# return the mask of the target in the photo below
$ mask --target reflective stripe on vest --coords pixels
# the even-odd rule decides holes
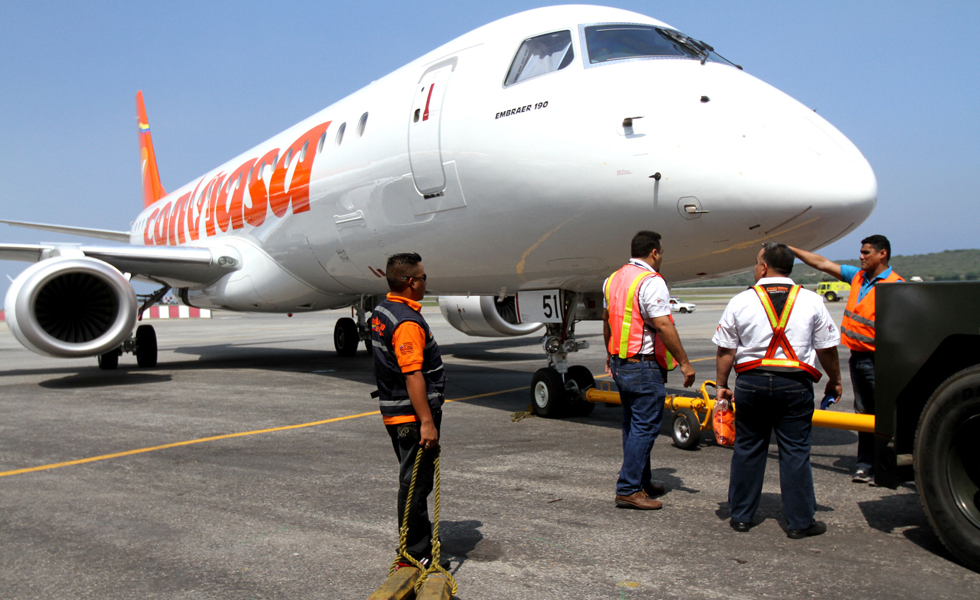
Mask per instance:
[[[822,376],[819,371],[810,365],[800,360],[786,337],[785,330],[791,313],[800,290],[802,286],[796,285],[791,288],[781,315],[777,317],[772,301],[765,289],[761,286],[752,286],[754,290],[762,303],[767,315],[773,334],[764,358],[740,363],[735,366],[735,371],[739,373],[753,369],[769,367],[798,369],[807,372],[818,382]],[[785,359],[779,359],[775,357],[777,349],[782,349]]]
[[[842,342],[852,351],[875,352],[875,289],[878,283],[888,283],[905,281],[893,271],[889,276],[876,282],[859,302],[858,298],[862,284],[866,281],[865,271],[859,271],[851,281],[851,291],[841,324],[841,330]]]
[[[407,322],[414,322],[422,329],[426,342],[423,352],[423,361],[420,370],[424,377],[430,409],[439,409],[443,403],[445,382],[446,378],[441,357],[441,353],[428,325],[420,314],[404,303],[385,300],[374,308],[372,319],[371,344],[374,356],[374,367],[378,388],[376,396],[386,424],[395,424],[416,420],[416,415],[408,393],[405,377],[398,363],[393,343],[393,335],[398,326]]]
[[[647,277],[661,277],[658,273],[646,270],[635,265],[628,264],[615,272],[607,279],[604,294],[610,317],[609,322],[611,333],[607,350],[609,354],[619,356],[622,360],[639,354],[642,347],[644,330],[647,326],[638,307],[640,285]],[[654,331],[654,351],[658,364],[668,370],[673,370],[678,365],[673,357],[663,344],[658,335]]]

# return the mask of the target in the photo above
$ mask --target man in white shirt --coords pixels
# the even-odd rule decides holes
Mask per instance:
[[[818,359],[828,377],[825,392],[839,399],[842,393],[837,347],[840,342],[840,333],[819,296],[798,286],[789,278],[795,257],[785,244],[767,243],[759,253],[755,270],[756,286],[735,296],[726,307],[712,340],[717,346],[717,398],[731,400],[734,396],[736,433],[730,480],[731,527],[740,532],[748,532],[760,500],[771,432],[775,431],[779,452],[781,494],[788,538],[799,539],[824,533],[827,525],[813,519],[816,505],[810,461],[810,450],[814,397],[813,384],[821,377],[815,366]],[[734,392],[727,386],[733,365],[738,374]]]
[[[652,231],[639,231],[631,242],[631,260],[604,281],[604,338],[607,350],[607,363],[619,391],[623,410],[622,436],[624,457],[616,490],[616,507],[649,510],[661,509],[661,502],[651,497],[665,493],[664,488],[651,482],[650,454],[660,430],[666,393],[664,385],[667,371],[679,365],[684,378],[684,387],[690,387],[694,383],[695,372],[687,357],[672,321],[666,284],[657,271],[663,259],[660,234]]]

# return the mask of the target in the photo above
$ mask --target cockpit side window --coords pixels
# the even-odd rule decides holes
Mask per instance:
[[[532,78],[563,69],[571,63],[574,57],[570,31],[566,30],[542,35],[524,40],[517,53],[504,83],[505,87]]]
[[[604,24],[584,27],[584,38],[590,65],[612,61],[631,59],[658,58],[684,58],[712,62],[721,62],[734,65],[729,61],[715,54],[712,47],[672,29],[638,24]]]

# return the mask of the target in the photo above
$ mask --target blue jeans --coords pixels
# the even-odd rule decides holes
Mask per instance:
[[[746,373],[738,376],[734,392],[736,433],[731,467],[729,499],[733,521],[750,523],[759,505],[762,490],[771,432],[775,431],[779,452],[780,484],[784,515],[789,529],[805,529],[812,524],[816,505],[810,459],[810,452],[814,394],[812,382],[799,378],[788,378],[773,374],[760,375]]]
[[[653,361],[643,361],[632,363],[614,356],[610,361],[610,368],[615,382],[619,390],[623,412],[622,436],[624,457],[617,485],[617,495],[628,496],[641,490],[651,479],[650,454],[660,431],[666,394],[663,377],[659,365]]]
[[[853,387],[855,412],[861,414],[875,414],[875,361],[873,352],[860,352],[852,351],[849,360],[849,369]],[[872,433],[858,432],[858,440],[857,469],[871,472],[875,462],[875,435]]]

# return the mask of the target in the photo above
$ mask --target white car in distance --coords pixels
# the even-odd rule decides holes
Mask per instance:
[[[671,297],[669,300],[671,312],[690,313],[694,312],[696,309],[696,304],[693,303],[683,302],[679,299],[675,297]]]

